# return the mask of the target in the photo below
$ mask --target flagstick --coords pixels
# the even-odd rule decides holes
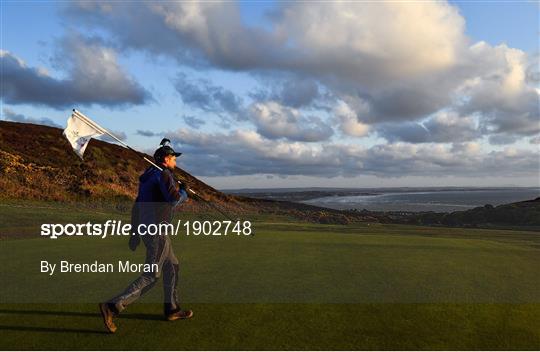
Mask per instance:
[[[73,114],[86,124],[102,133],[109,136],[118,142],[129,150],[133,152],[138,156],[152,165],[161,171],[164,169],[155,163],[149,159],[142,155],[137,151],[115,136],[110,132],[102,127],[98,125],[93,121],[77,110],[73,108]],[[227,215],[215,206],[210,202],[203,198],[198,194],[190,188],[185,188],[199,199],[203,201],[209,205],[221,214],[230,221],[234,221],[231,217]],[[180,184],[182,182],[176,181]]]

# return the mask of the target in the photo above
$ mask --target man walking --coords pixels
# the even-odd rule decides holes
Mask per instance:
[[[179,262],[174,254],[169,235],[140,235],[136,233],[130,237],[129,247],[134,251],[140,242],[141,236],[146,249],[146,264],[157,264],[158,270],[155,272],[143,273],[120,294],[105,303],[100,303],[99,306],[106,329],[113,334],[117,328],[113,321],[114,317],[155,285],[159,277],[163,274],[164,306],[165,319],[171,321],[190,318],[194,315],[191,310],[182,310],[179,305],[177,291]],[[172,171],[176,166],[176,157],[181,156],[168,145],[169,140],[163,139],[161,146],[154,154],[155,163],[163,167],[163,172],[153,166],[149,167],[140,177],[140,182],[138,194],[132,213],[132,227],[135,232],[139,224],[150,224],[171,223],[173,209],[188,199],[184,184],[177,190]]]

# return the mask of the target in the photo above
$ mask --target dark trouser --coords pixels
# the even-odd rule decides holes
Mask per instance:
[[[167,236],[151,236],[147,235],[142,236],[146,249],[146,264],[158,264],[158,272],[143,273],[124,290],[121,294],[107,302],[115,306],[117,312],[124,310],[127,306],[135,301],[155,285],[162,272],[163,274],[164,302],[164,312],[166,315],[174,311],[179,309],[177,289],[179,263],[173,251],[170,238]]]

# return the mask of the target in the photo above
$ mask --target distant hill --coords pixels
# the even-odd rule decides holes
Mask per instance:
[[[458,211],[450,213],[421,213],[416,216],[409,218],[409,222],[418,224],[429,225],[457,226],[476,227],[503,226],[527,226],[536,227],[540,226],[540,197],[535,199],[496,206],[487,204],[482,207],[478,207],[464,211]]]

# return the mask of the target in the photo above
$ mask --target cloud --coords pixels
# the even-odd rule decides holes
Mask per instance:
[[[483,42],[480,42],[471,47],[472,54],[477,62],[478,70],[460,87],[459,94],[468,98],[459,105],[459,110],[466,114],[477,113],[483,115],[482,124],[488,133],[505,133],[526,136],[534,135],[540,132],[539,92],[528,78],[528,67],[532,62],[523,51],[510,48],[503,44],[493,47]]]
[[[530,144],[540,144],[540,135],[539,135],[537,136],[536,136],[532,138],[529,140]]]
[[[465,153],[469,155],[478,155],[478,154],[481,150],[480,144],[476,142],[463,142],[461,143],[453,143],[450,150],[451,152],[460,154],[461,153]]]
[[[183,118],[184,122],[189,126],[195,129],[198,129],[205,124],[205,121],[199,118],[192,116],[185,115]]]
[[[219,114],[225,113],[230,114],[239,114],[242,106],[242,99],[238,97],[232,92],[219,86],[214,85],[209,81],[205,79],[195,80],[191,80],[184,74],[180,72],[173,81],[176,90],[185,104],[199,109],[206,112],[211,112]]]
[[[205,79],[191,80],[183,73],[177,75],[174,84],[184,103],[203,111],[215,113],[225,119],[231,118],[236,120],[249,121],[253,123],[260,134],[272,139],[285,138],[291,140],[315,142],[329,139],[333,134],[333,129],[318,116],[304,116],[300,110],[283,105],[276,101],[257,101],[246,107],[243,104],[243,100],[231,91],[216,85]],[[184,116],[184,121],[193,128],[197,129],[205,122],[192,116]],[[264,98],[259,96],[260,100]]]
[[[430,141],[430,134],[428,130],[422,124],[414,122],[404,122],[406,123],[395,124],[391,124],[381,127],[378,132],[380,136],[384,138],[390,142],[396,142],[401,141],[411,143],[426,143]]]
[[[149,130],[137,130],[136,133],[138,135],[146,137],[153,137],[160,134],[153,132]]]
[[[84,2],[69,9],[83,23],[101,25],[113,33],[122,45],[170,56],[183,64],[200,66],[203,61],[206,66],[235,71],[258,71],[273,76],[276,71],[290,73],[293,77],[301,75],[323,83],[340,95],[361,96],[372,105],[371,114],[362,121],[405,119],[416,118],[436,111],[450,101],[449,92],[459,84],[459,72],[451,72],[467,50],[463,19],[456,8],[446,3],[433,1],[413,5],[399,2],[357,3],[324,2],[320,3],[281,3],[273,15],[271,29],[243,26],[237,4],[228,2],[190,2],[153,4],[136,8],[117,3],[108,3],[107,10],[100,3]],[[296,96],[290,92],[278,99],[279,91],[269,97],[291,107],[299,107],[315,93],[313,84],[303,83]],[[144,40],[145,34],[139,34],[141,22],[153,30],[155,35],[149,40]],[[437,83],[440,89],[434,90],[431,83]]]
[[[313,80],[299,77],[288,78],[276,81],[275,79],[264,77],[263,81],[265,86],[264,90],[259,90],[251,94],[252,98],[257,101],[265,101],[272,100],[278,102],[282,105],[294,108],[300,108],[309,106],[315,102],[321,96],[317,82]]]
[[[11,121],[25,123],[29,123],[49,126],[61,128],[61,126],[53,121],[49,118],[35,118],[27,117],[21,114],[16,113],[10,109],[4,107],[3,112],[3,116],[6,120]]]
[[[251,121],[255,124],[258,133],[267,138],[274,139],[284,138],[293,141],[316,142],[327,140],[333,135],[333,129],[318,117],[314,116],[304,116],[299,110],[283,106],[276,102],[272,101],[255,103],[250,106],[248,115]]]
[[[513,144],[519,138],[515,137],[517,136],[502,134],[491,135],[488,140],[490,144],[495,145],[504,145]]]
[[[401,141],[411,143],[455,143],[475,140],[481,137],[481,132],[475,119],[470,116],[463,117],[454,112],[443,111],[438,113],[421,123],[411,122],[388,124],[381,126],[378,131],[378,134],[390,142],[396,142]]]
[[[118,63],[113,49],[103,46],[100,41],[82,37],[78,35],[70,35],[59,42],[56,62],[66,71],[67,77],[63,79],[51,77],[45,70],[28,66],[19,58],[7,51],[0,51],[0,58],[3,71],[3,83],[2,98],[5,103],[12,104],[23,104],[44,105],[59,109],[69,107],[80,104],[84,105],[99,104],[105,106],[113,106],[145,103],[151,98],[149,93],[125,73]]]
[[[459,55],[459,43],[463,38],[464,21],[455,7],[442,2],[424,2],[422,6],[391,2],[377,3],[282,3],[273,16],[273,27],[268,30],[257,27],[247,27],[242,23],[240,9],[236,3],[224,2],[190,2],[150,3],[135,7],[124,3],[96,1],[86,1],[73,4],[68,10],[70,15],[87,24],[103,26],[113,33],[123,45],[172,56],[183,63],[190,57],[202,57],[214,65],[233,70],[245,70],[265,68],[298,69],[308,72],[328,73],[357,80],[379,76],[402,78],[409,75],[434,71],[452,65]],[[389,68],[385,72],[381,66]]]
[[[86,25],[93,28],[100,27],[107,29],[115,36],[122,47],[144,50],[154,54],[169,56],[175,59],[180,63],[198,67],[216,65],[236,70],[256,66],[261,62],[273,60],[269,55],[272,48],[284,43],[278,36],[257,28],[247,29],[242,23],[239,5],[231,2],[154,2],[142,3],[137,7],[129,3],[112,1],[79,1],[69,5],[66,10],[66,17],[76,18],[79,25]]]
[[[345,134],[350,136],[361,137],[366,136],[369,131],[369,126],[363,123],[358,120],[356,112],[351,109],[345,102],[339,101],[335,107],[333,113],[337,118],[339,125],[341,131]]]
[[[268,139],[253,131],[237,130],[226,133],[203,133],[186,129],[181,129],[167,134],[169,139],[182,141],[175,147],[184,152],[182,162],[190,172],[202,176],[222,176],[260,174],[303,175],[330,177],[342,176],[353,177],[360,175],[374,175],[382,177],[421,176],[466,176],[479,177],[489,175],[507,176],[530,175],[536,172],[540,166],[540,161],[534,151],[509,148],[499,151],[483,152],[477,142],[456,143],[451,145],[398,143],[375,145],[369,148],[351,144],[328,143],[318,144]],[[222,141],[217,145],[216,140]]]
[[[336,99],[344,101],[356,114],[359,125],[354,125],[351,119],[342,120],[340,129],[362,135],[363,126],[403,122],[409,131],[423,132],[413,124],[443,110],[456,110],[463,116],[478,114],[483,133],[506,133],[528,135],[538,133],[538,95],[533,86],[538,71],[524,52],[504,46],[492,47],[482,42],[473,44],[465,34],[465,22],[457,7],[444,1],[355,3],[347,2],[279,2],[266,28],[243,24],[238,4],[229,2],[168,2],[143,4],[136,6],[118,2],[86,1],[73,4],[67,9],[71,18],[77,18],[78,24],[103,28],[110,32],[120,46],[174,58],[180,64],[202,68],[249,72],[265,77],[284,76],[284,82],[255,93],[258,101],[275,101],[284,106],[298,108],[312,104],[323,87]],[[185,101],[206,111],[225,111],[226,90],[217,90],[218,97],[203,97],[208,89],[200,89],[193,92],[180,92]],[[238,106],[229,94],[230,106]]]
[[[481,137],[481,133],[475,118],[471,116],[461,116],[454,112],[443,111],[438,113],[433,117],[423,123],[424,127],[429,131],[431,142],[445,143],[470,141]]]
[[[126,133],[116,130],[110,130],[111,133],[119,139],[123,141],[127,139],[127,137]],[[97,138],[107,142],[116,143],[117,141],[111,137],[107,135],[103,135]]]
[[[319,175],[325,174],[324,169],[328,169],[330,165],[338,165],[334,152],[330,151],[326,152],[321,145],[317,144],[268,139],[254,131],[242,130],[235,130],[227,134],[221,133],[205,133],[183,129],[166,134],[172,141],[177,140],[181,141],[178,147],[188,157],[183,160],[196,174],[209,176],[224,175],[241,175],[261,173],[276,174],[310,174],[314,172]],[[323,170],[315,167],[327,163]],[[222,142],[216,145],[216,139]],[[337,168],[334,172],[341,172]]]

